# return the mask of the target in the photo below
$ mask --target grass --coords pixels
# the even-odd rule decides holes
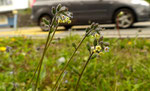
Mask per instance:
[[[145,91],[149,90],[150,86],[150,57],[149,53],[150,53],[150,39],[140,39],[134,40],[136,39],[104,39],[110,43],[110,52],[106,53],[100,58],[92,59],[86,69],[80,82],[79,87],[79,91],[94,91],[92,90],[101,91],[125,91],[123,90],[132,91]],[[5,47],[7,46],[12,47],[11,52],[0,52],[0,91],[10,91],[15,89],[23,91],[26,84],[28,84],[38,63],[40,57],[41,57],[45,42],[45,40],[40,39],[42,40],[27,39],[23,37],[18,38],[0,38],[0,47],[4,46]],[[61,57],[67,60],[70,58],[71,54],[74,50],[72,46],[72,42],[78,43],[82,38],[77,35],[72,37],[68,37],[60,40],[54,41],[48,51],[44,60],[44,64],[42,67],[40,82],[40,88],[39,86],[40,91],[50,91],[65,64],[62,62],[58,61]],[[59,90],[62,91],[73,91],[75,87],[80,72],[88,57],[88,51],[86,48],[86,44],[88,41],[92,43],[93,39],[89,38],[84,41],[83,45],[76,54],[73,60],[70,65],[67,69],[67,73],[61,82]],[[33,86],[34,88],[34,83]]]

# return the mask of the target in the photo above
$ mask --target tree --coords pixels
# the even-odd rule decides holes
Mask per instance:
[[[146,0],[146,1],[150,3],[150,0]]]

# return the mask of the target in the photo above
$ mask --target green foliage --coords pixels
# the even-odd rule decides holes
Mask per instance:
[[[150,74],[150,39],[137,39],[135,42],[135,39],[124,39],[120,40],[116,39],[103,39],[110,43],[110,52],[104,53],[104,55],[99,58],[93,59],[91,60],[84,73],[80,83],[79,90],[84,91],[91,91],[95,90],[98,91],[102,91],[107,90],[105,91],[115,90],[122,91],[126,90],[131,91],[131,90],[140,91],[142,90],[145,91],[149,90],[150,86],[149,80],[150,78],[149,72]],[[29,83],[29,79],[33,76],[33,73],[39,61],[39,57],[42,53],[45,40],[36,40],[28,39],[20,37],[21,38],[0,38],[0,47],[4,46],[4,47],[8,46],[12,48],[10,52],[0,52],[1,57],[0,62],[0,91],[10,91],[13,89],[15,89],[23,91],[25,86]],[[48,51],[51,51],[46,54],[44,59],[45,65],[42,66],[42,69],[40,81],[40,89],[44,91],[50,91],[54,84],[63,67],[64,67],[64,64],[57,60],[63,57],[67,60],[71,55],[74,50],[72,46],[72,42],[77,44],[81,40],[80,36],[74,36],[72,37],[68,37],[54,42]],[[70,91],[74,90],[74,87],[78,78],[79,73],[88,57],[89,53],[86,47],[87,42],[92,43],[93,39],[91,38],[86,39],[86,40],[78,51],[70,65],[67,69],[68,74],[66,76],[62,81],[62,84],[60,84],[60,91]]]
[[[150,0],[146,0],[146,1],[150,3]]]

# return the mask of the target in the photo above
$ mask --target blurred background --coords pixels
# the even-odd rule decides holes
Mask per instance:
[[[0,20],[1,18],[0,25],[1,27],[8,26],[9,26],[13,27],[14,23],[14,16],[13,12],[14,10],[18,10],[19,11],[18,14],[18,27],[32,26],[33,25],[31,19],[30,21],[31,10],[32,6],[35,1],[36,0],[0,0],[0,18],[1,16]],[[7,20],[8,18],[8,22]]]
[[[52,1],[50,0],[0,0],[0,36],[10,36],[10,33],[13,34],[10,32],[6,32],[7,31],[14,31],[18,30],[23,31],[25,30],[26,32],[22,34],[28,35],[30,34],[34,34],[38,35],[39,34],[45,36],[46,33],[42,31],[40,30],[42,30],[38,25],[37,27],[37,22],[34,22],[31,18],[32,15],[37,13],[31,12],[34,10],[32,10],[34,6],[33,6],[36,2],[40,1],[39,2],[42,7],[42,4],[46,1]],[[146,22],[142,22],[135,24],[134,25],[132,28],[123,29],[119,29],[117,30],[129,31],[130,33],[130,30],[137,31],[140,29],[141,29],[147,32],[150,28],[150,22],[147,20]],[[83,30],[89,25],[87,24],[83,25],[74,25],[72,28],[72,30],[81,30],[77,32],[77,31],[74,33],[81,34],[85,31],[81,31]],[[105,29],[109,31],[116,30],[116,27],[114,25],[110,24],[105,24],[105,23],[100,26],[107,28]],[[62,30],[67,30],[71,28],[70,25],[68,28],[68,25],[66,29],[63,27],[59,27],[59,29],[63,31],[64,34],[68,34],[68,31],[64,31]],[[114,31],[111,33],[109,33],[109,34],[113,35]],[[150,0],[146,0],[146,1],[150,3]],[[131,0],[134,1],[141,1],[139,0]],[[34,11],[36,10],[37,12],[36,7],[37,7],[36,5]],[[65,0],[65,2],[69,1],[70,0]],[[107,33],[107,34],[109,37],[108,33]],[[91,0],[86,0],[89,1]],[[140,12],[140,7],[139,10]],[[107,1],[109,0],[105,0]],[[95,22],[97,22],[96,20]],[[6,33],[4,33],[5,31]],[[135,34],[134,32],[133,34]],[[34,16],[35,18],[35,15]],[[76,19],[76,16],[75,17]]]

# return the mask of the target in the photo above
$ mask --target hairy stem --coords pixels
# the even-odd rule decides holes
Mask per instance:
[[[53,38],[55,34],[59,24],[57,24],[54,30],[54,32],[52,36]],[[53,40],[52,37],[48,44],[46,48],[46,51],[48,49],[51,43],[52,39]]]
[[[58,83],[61,78],[62,75],[68,66],[75,54],[85,39],[89,34],[91,31],[90,31],[87,33],[86,34],[80,42],[75,50],[71,56],[69,60],[66,64],[64,68],[60,74],[52,90],[53,91],[54,91],[54,90],[57,86]]]
[[[52,35],[52,36],[49,41],[47,41],[45,46],[42,58],[40,62],[38,73],[37,80],[36,81],[35,90],[37,87],[40,75],[42,65],[45,54],[47,50],[53,39],[57,29],[58,25],[57,26],[54,31]],[[55,22],[55,17],[54,20]],[[48,40],[48,39],[47,38],[47,40]]]
[[[78,87],[79,83],[84,71],[85,71],[85,69],[87,66],[91,58],[94,53],[91,53],[85,65],[84,66],[84,67],[80,75],[79,76],[78,82],[77,82],[75,90],[76,91],[78,90]]]
[[[39,67],[40,67],[40,65],[42,62],[44,58],[44,56],[46,52],[46,47],[48,43],[50,38],[51,32],[50,32],[52,28],[52,24],[53,25],[56,18],[55,19],[56,16],[53,17],[55,18],[53,18],[51,23],[50,26],[50,30],[48,35],[47,38],[44,50],[42,56],[42,57],[36,69],[30,82],[26,89],[28,89],[28,88],[31,84],[32,83],[36,73],[37,72]]]

